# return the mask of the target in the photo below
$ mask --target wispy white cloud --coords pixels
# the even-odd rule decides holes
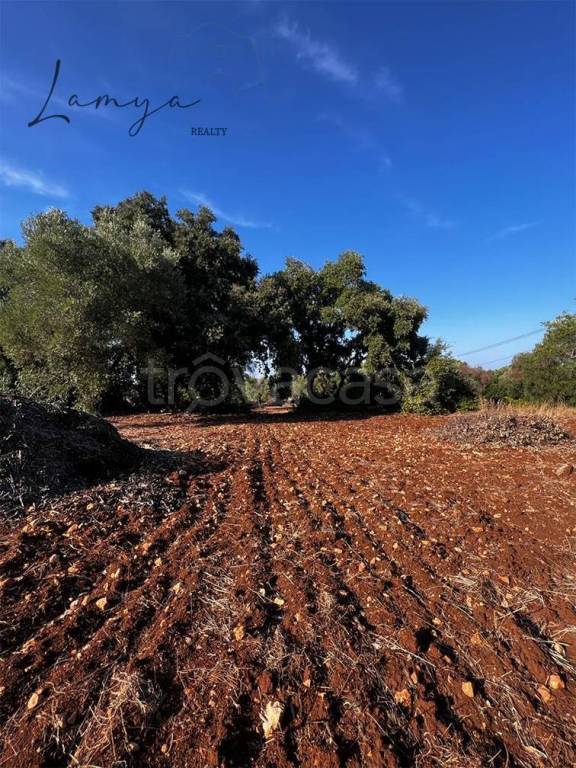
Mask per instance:
[[[406,197],[402,195],[398,198],[402,204],[410,213],[413,217],[427,227],[437,229],[451,229],[455,226],[455,222],[427,208],[415,199]]]
[[[377,90],[381,91],[389,100],[395,103],[401,103],[403,100],[403,87],[390,70],[386,67],[381,67],[375,75],[374,82]]]
[[[536,227],[540,223],[537,221],[530,222],[507,226],[492,235],[486,239],[486,242],[491,242],[511,236]]]
[[[283,16],[274,26],[274,33],[292,46],[297,59],[301,60],[318,73],[338,83],[354,88],[358,96],[372,103],[383,96],[387,101],[397,104],[402,103],[404,96],[404,88],[389,68],[382,66],[374,74],[362,73],[357,65],[344,57],[332,43],[312,37],[310,31],[303,28],[295,21]]]
[[[66,188],[45,178],[40,172],[19,168],[5,161],[0,160],[0,183],[7,187],[17,188],[25,190],[41,196],[50,197],[65,198],[69,197],[69,193]]]
[[[271,228],[272,224],[270,223],[251,220],[241,213],[230,213],[225,211],[217,205],[203,193],[196,193],[184,190],[183,189],[182,194],[187,200],[208,208],[219,218],[226,222],[235,226],[254,229]]]
[[[275,31],[277,35],[291,44],[295,50],[297,58],[307,62],[318,72],[338,82],[354,85],[358,82],[359,77],[357,69],[350,63],[343,59],[335,47],[326,42],[313,39],[308,31],[303,31],[296,22],[283,18],[276,24]]]

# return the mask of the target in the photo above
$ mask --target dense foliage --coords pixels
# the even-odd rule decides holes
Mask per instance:
[[[395,296],[367,278],[362,256],[349,250],[317,270],[295,259],[288,259],[283,269],[259,279],[256,261],[246,254],[234,229],[215,230],[215,217],[207,208],[170,214],[165,200],[143,192],[112,206],[96,206],[88,226],[55,209],[24,221],[22,247],[7,241],[0,242],[0,388],[45,401],[76,405],[89,410],[169,407],[209,401],[222,393],[223,407],[241,406],[247,398],[260,403],[290,397],[303,405],[374,404],[383,407],[437,413],[472,404],[480,390],[472,375],[444,354],[442,346],[419,333],[427,311],[416,299]],[[526,365],[527,387],[534,397],[539,396],[538,365]],[[560,369],[547,361],[551,388]]]
[[[19,392],[39,399],[77,404],[91,410],[100,407],[117,407],[123,404],[144,405],[149,398],[147,369],[150,361],[158,373],[154,381],[166,397],[168,368],[190,367],[198,356],[210,352],[230,364],[246,365],[258,341],[254,298],[257,267],[253,259],[244,256],[238,236],[230,228],[217,233],[212,226],[216,218],[205,208],[196,214],[182,210],[174,221],[170,216],[165,202],[143,193],[112,207],[94,209],[92,226],[85,226],[57,209],[31,218],[23,224],[24,247],[6,243],[0,252],[0,346],[5,363]]]
[[[367,280],[362,257],[357,252],[343,252],[335,262],[327,262],[319,271],[295,259],[288,259],[284,269],[263,279],[259,286],[259,299],[262,316],[266,318],[264,344],[268,359],[285,382],[303,374],[309,377],[310,385],[307,389],[300,387],[299,398],[301,402],[312,401],[318,405],[321,401],[331,405],[344,399],[345,404],[373,402],[399,405],[403,390],[403,378],[416,376],[431,357],[440,353],[440,349],[418,332],[426,316],[426,309],[414,299],[396,298],[375,283]]]
[[[463,371],[459,362],[449,357],[443,356],[433,356],[424,368],[421,378],[416,385],[409,386],[403,401],[403,410],[412,412],[426,414],[438,414],[470,409],[476,407],[478,401],[479,389],[474,379]]]
[[[550,403],[576,406],[576,314],[564,313],[546,324],[546,331],[541,342],[537,344],[531,352],[519,354],[513,360],[510,366],[496,371],[484,389],[484,396],[489,399],[506,402]]]

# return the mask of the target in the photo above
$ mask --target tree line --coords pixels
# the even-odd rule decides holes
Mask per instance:
[[[224,380],[229,382],[219,407],[241,407],[249,400],[294,398],[303,405],[358,403],[434,414],[474,405],[481,388],[473,375],[447,354],[443,346],[420,333],[427,311],[416,299],[395,295],[367,278],[362,256],[349,250],[317,270],[296,259],[288,259],[283,269],[261,277],[255,259],[245,253],[238,234],[229,226],[217,231],[215,215],[205,206],[194,212],[184,209],[171,216],[165,199],[143,191],[112,206],[95,206],[88,226],[55,209],[29,218],[22,224],[23,246],[4,240],[0,249],[0,387],[36,399],[105,412],[126,408],[177,407],[216,399]]]
[[[477,380],[480,394],[488,400],[509,403],[540,403],[563,404],[576,407],[576,314],[563,313],[551,321],[544,323],[545,331],[542,341],[535,345],[532,351],[516,355],[509,365],[494,371],[483,371],[476,369],[463,369],[465,374]]]

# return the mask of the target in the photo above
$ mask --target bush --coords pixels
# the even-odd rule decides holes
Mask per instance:
[[[413,413],[434,415],[461,410],[470,410],[478,407],[478,390],[475,382],[463,372],[458,361],[446,356],[441,355],[432,358],[426,365],[423,375],[417,383],[408,383],[407,390],[402,406],[403,411]]]

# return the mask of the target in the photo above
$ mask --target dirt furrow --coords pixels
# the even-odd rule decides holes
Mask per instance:
[[[465,649],[459,653],[442,637],[443,631],[440,627],[447,622],[446,634],[450,637],[450,604],[440,592],[441,604],[435,607],[433,603],[429,605],[429,610],[418,620],[422,623],[415,633],[418,654],[427,655],[433,643],[437,651],[433,656],[436,665],[442,665],[444,674],[439,678],[432,666],[424,666],[418,673],[424,684],[425,696],[434,702],[437,716],[444,720],[449,727],[461,733],[463,748],[467,748],[471,738],[454,711],[454,686],[445,686],[446,671],[449,680],[454,675],[464,681],[469,681],[481,695],[488,706],[494,706],[496,692],[500,693],[495,685],[491,687],[491,695],[487,693],[484,679],[478,673],[478,665],[469,665]],[[320,479],[324,494],[329,489],[333,491],[336,499],[350,497],[350,488],[342,487],[342,475],[329,465],[332,454],[324,455],[315,467],[316,454],[311,456],[307,452],[303,464],[316,479]],[[538,712],[541,708],[539,700],[533,692],[536,687],[526,686],[526,675],[516,681],[524,696]],[[395,560],[390,560],[380,549],[380,554],[394,565],[393,574],[405,582],[406,591],[415,596],[413,577],[402,572]],[[374,507],[359,515],[352,504],[348,503],[347,512],[353,515],[360,529],[366,534],[366,526],[364,521],[369,520]],[[431,576],[433,580],[427,579],[427,598],[441,579],[434,580],[434,571],[428,566],[426,575]],[[511,742],[511,750],[522,751],[522,745],[518,745],[515,732],[508,729],[508,735]],[[293,461],[304,443],[300,440],[290,445],[289,452]],[[405,526],[408,518],[402,510],[396,509],[397,518]],[[504,697],[504,717],[509,713],[509,696]],[[418,569],[419,563],[412,558],[408,563],[413,572]],[[341,525],[343,520],[348,519],[348,514],[338,516],[336,524]],[[492,678],[497,680],[499,675],[493,667]],[[475,737],[483,741],[483,734],[477,731]],[[481,717],[487,720],[491,713],[486,714],[483,710]],[[393,549],[406,549],[396,542]],[[368,615],[372,613],[371,609],[376,603],[367,606]],[[465,698],[460,695],[459,709],[463,708],[460,702]],[[503,665],[498,665],[501,669],[500,674],[504,673]],[[356,538],[350,535],[347,543]],[[495,719],[499,719],[502,715],[497,712]],[[375,543],[372,537],[367,536],[371,543]],[[423,604],[423,598],[418,598],[418,603]],[[410,622],[414,627],[414,616]],[[496,751],[502,751],[498,744]],[[329,477],[335,478],[331,484]],[[403,647],[411,647],[406,642]],[[530,716],[531,712],[527,712],[524,716]],[[470,615],[471,623],[475,620]],[[451,642],[455,642],[452,635]]]
[[[554,476],[560,450],[472,450],[438,442],[422,417],[314,418],[263,415],[246,417],[136,416],[116,420],[121,429],[171,456],[181,456],[180,470],[94,487],[25,513],[21,523],[3,525],[0,549],[0,707],[3,741],[0,765],[10,768],[58,768],[67,764],[135,768],[271,768],[439,768],[568,768],[576,757],[576,615],[574,479]]]

